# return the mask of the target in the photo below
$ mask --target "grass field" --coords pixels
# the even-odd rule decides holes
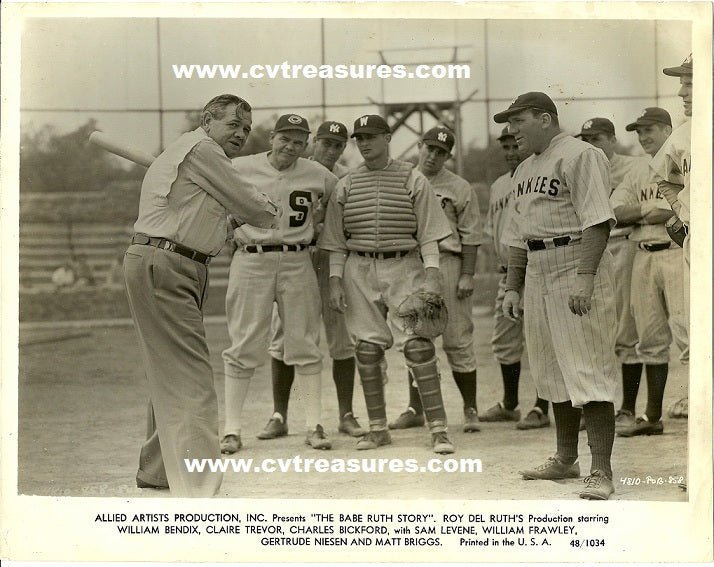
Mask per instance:
[[[134,484],[138,453],[144,434],[147,392],[133,328],[125,322],[112,326],[95,325],[66,328],[32,325],[21,325],[19,383],[19,493],[38,495],[152,497],[168,495],[166,491],[138,490]],[[226,473],[220,496],[230,498],[481,499],[575,499],[583,481],[577,480],[558,482],[521,480],[517,470],[539,464],[555,450],[555,428],[518,432],[511,423],[482,424],[481,433],[462,434],[460,396],[442,356],[442,382],[452,438],[457,450],[453,458],[479,458],[483,464],[481,473],[311,473]],[[657,437],[616,438],[613,459],[617,500],[685,501],[687,495],[667,480],[681,476],[686,472],[687,420],[665,419],[665,434]],[[354,439],[338,434],[335,390],[328,370],[323,371],[323,420],[335,447],[329,452],[317,452],[305,446],[301,408],[295,403],[290,407],[290,436],[270,442],[255,439],[272,412],[269,367],[265,366],[258,370],[247,402],[243,449],[237,456],[256,459],[301,457],[355,458]],[[482,412],[501,398],[500,372],[490,353],[491,314],[485,308],[474,312],[476,349],[479,363],[478,402]],[[422,464],[432,457],[426,428],[393,433],[393,444],[358,457],[415,458]],[[387,386],[387,406],[390,419],[402,411],[406,404],[406,373],[398,352],[388,352],[390,382]],[[220,352],[229,344],[225,321],[211,318],[207,330],[222,422],[223,376]],[[687,371],[673,358],[664,407],[687,393]],[[521,408],[527,411],[536,396],[526,365],[521,382]],[[584,477],[589,472],[590,460],[585,431],[580,436],[581,469]],[[366,414],[360,384],[355,385],[355,413],[366,425]],[[646,388],[643,376],[637,411],[644,411]],[[627,477],[641,480],[640,485],[626,486],[619,481]],[[665,479],[663,485],[646,484],[646,477]]]

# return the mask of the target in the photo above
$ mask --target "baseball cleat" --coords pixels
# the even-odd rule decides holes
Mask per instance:
[[[635,425],[636,419],[634,415],[631,411],[621,409],[617,411],[615,418],[615,428],[617,433],[621,430],[629,428]]]
[[[597,469],[584,479],[585,487],[579,494],[580,498],[591,500],[608,500],[611,495],[615,492],[612,480],[603,472]]]
[[[617,435],[623,437],[630,437],[642,435],[659,435],[663,434],[663,424],[661,419],[653,423],[649,421],[646,415],[637,418],[634,424],[628,427],[623,427],[619,429],[616,428]]]
[[[676,419],[680,418],[684,419],[688,419],[688,396],[677,401],[670,406],[667,413],[668,417]]]
[[[332,443],[327,437],[322,426],[319,423],[314,430],[308,432],[305,440],[305,444],[310,446],[315,449],[324,450],[328,450],[332,448]]]
[[[338,431],[345,434],[349,435],[353,437],[361,437],[365,435],[366,431],[360,425],[352,413],[353,412],[348,412],[341,419],[338,427]]]
[[[550,426],[550,417],[542,411],[539,407],[535,407],[529,411],[527,415],[516,424],[516,428],[520,430],[526,430],[542,428]]]
[[[479,417],[476,408],[467,408],[464,412],[464,420],[463,431],[468,433],[471,432],[480,432]]]
[[[273,439],[285,436],[288,434],[288,428],[286,423],[275,417],[272,417],[268,422],[263,431],[258,434],[256,438],[263,440]]]
[[[222,454],[233,454],[239,451],[242,447],[242,443],[240,435],[233,434],[229,434],[224,436],[220,442],[220,449]]]
[[[380,446],[391,444],[392,440],[389,431],[385,430],[376,430],[374,431],[370,431],[361,439],[357,442],[356,449],[359,450],[369,450],[378,448]]]
[[[498,403],[479,416],[480,421],[485,422],[495,422],[512,421],[519,422],[521,415],[520,409],[517,406],[515,409],[511,410],[506,409],[502,402],[498,402]]]
[[[431,434],[433,450],[434,453],[441,454],[449,454],[454,453],[455,449],[453,445],[449,440],[445,431],[440,432],[436,432]]]
[[[555,457],[549,457],[545,463],[531,470],[519,471],[524,480],[558,480],[570,478],[579,478],[580,474],[580,470],[578,462],[569,465],[562,462]]]
[[[417,414],[410,406],[406,411],[399,415],[397,419],[388,424],[389,429],[406,429],[423,426],[426,423],[423,414]]]
[[[158,485],[147,482],[141,479],[137,475],[136,482],[137,488],[142,489],[157,489],[161,490],[165,489],[169,489],[169,485]]]

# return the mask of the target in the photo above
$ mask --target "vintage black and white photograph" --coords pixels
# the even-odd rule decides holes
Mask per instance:
[[[461,531],[443,531],[447,516],[422,514],[424,501],[462,511],[477,502],[579,512],[604,525],[605,507],[638,502],[688,505],[693,494],[711,498],[711,454],[692,484],[693,446],[711,449],[711,407],[700,395],[711,396],[710,351],[689,347],[693,336],[710,337],[710,299],[690,303],[690,270],[710,279],[710,246],[696,231],[710,216],[709,189],[689,184],[711,144],[711,121],[697,124],[696,117],[710,116],[711,101],[697,98],[694,77],[711,85],[711,52],[703,51],[697,6],[677,14],[668,3],[634,17],[625,9],[564,14],[532,4],[499,16],[450,5],[441,13],[406,5],[367,17],[348,4],[343,11],[255,12],[197,4],[152,10],[33,11],[12,23],[19,42],[16,191],[2,196],[17,203],[16,305],[17,333],[17,375],[2,375],[16,389],[15,484],[3,488],[18,497],[123,499],[146,512],[185,498],[264,501],[292,527],[235,518],[237,533],[270,534],[283,552],[321,543],[309,524],[324,499],[347,514],[334,525],[356,524],[350,535],[388,534],[393,540],[431,523],[452,551],[479,544],[477,534],[519,534],[527,518],[463,519]],[[350,501],[380,502],[384,515],[350,517]],[[130,516],[100,521],[125,523],[125,534],[160,533]],[[399,518],[389,510],[398,503],[415,513]],[[335,535],[331,553],[351,544]]]

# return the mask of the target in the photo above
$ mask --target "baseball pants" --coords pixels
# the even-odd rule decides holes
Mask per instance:
[[[300,374],[310,375],[319,374],[322,368],[322,355],[319,348],[320,328],[320,300],[315,273],[312,266],[308,250],[283,252],[250,253],[239,250],[234,255],[230,266],[229,281],[226,298],[226,309],[231,346],[223,352],[224,365],[231,367],[230,375],[239,378],[250,378],[257,367],[265,362],[266,348],[271,335],[272,304],[277,303],[278,314],[283,325],[284,363],[295,367]]]
[[[141,450],[137,479],[158,486],[169,486],[173,496],[209,497],[216,494],[223,480],[220,472],[188,472],[183,459],[219,459],[217,399],[203,321],[202,309],[208,282],[206,266],[172,252],[148,246],[134,244],[129,247],[124,257],[124,271],[129,304],[137,332],[141,354],[146,372],[150,395],[147,438]]]
[[[682,270],[682,260],[683,250],[677,246],[666,250],[651,252],[638,249],[635,255],[633,267],[632,304],[639,340],[637,348],[638,355],[644,364],[664,364],[669,362],[669,348],[673,337],[684,361],[689,359],[688,333],[688,317],[685,309]]]
[[[476,370],[476,361],[473,342],[473,335],[474,327],[472,317],[473,295],[461,299],[457,297],[457,284],[461,274],[461,257],[454,254],[441,252],[440,257],[440,270],[444,279],[443,290],[443,296],[448,312],[448,323],[442,337],[442,346],[452,371],[466,373]]]
[[[506,274],[503,274],[498,283],[498,287],[495,305],[495,324],[491,340],[492,350],[495,358],[498,363],[502,365],[507,365],[514,364],[521,361],[524,349],[524,342],[523,325],[522,321],[514,322],[504,316],[503,311],[503,301],[505,296],[506,278]]]
[[[611,254],[605,250],[595,277],[591,311],[586,315],[578,316],[569,311],[568,301],[571,291],[575,288],[580,244],[575,243],[568,246],[529,252],[526,273],[524,311],[524,328],[531,372],[539,397],[555,403],[570,401],[575,408],[592,401],[614,402],[620,377],[619,369],[614,351],[617,318],[614,296],[614,268]]]
[[[425,272],[417,251],[413,250],[403,257],[388,259],[378,259],[360,256],[352,253],[347,257],[343,281],[346,305],[345,317],[348,329],[355,342],[359,340],[377,344],[386,349],[390,348],[395,344],[400,351],[409,337],[396,313],[399,305],[410,294],[417,290],[424,282]]]
[[[635,253],[637,249],[637,244],[623,236],[619,236],[610,239],[606,248],[613,255],[616,278],[615,283],[615,291],[617,315],[617,333],[615,351],[621,364],[635,364],[641,362],[636,352],[636,346],[638,342],[637,329],[632,311],[631,302],[632,269]]]

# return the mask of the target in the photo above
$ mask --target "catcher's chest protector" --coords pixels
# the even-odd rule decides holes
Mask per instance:
[[[408,162],[393,161],[386,169],[374,171],[362,168],[357,172],[350,174],[349,189],[344,207],[344,226],[350,250],[372,251],[409,250],[417,244],[414,237],[417,227],[417,221],[413,208],[413,204],[406,185],[413,166]]]

